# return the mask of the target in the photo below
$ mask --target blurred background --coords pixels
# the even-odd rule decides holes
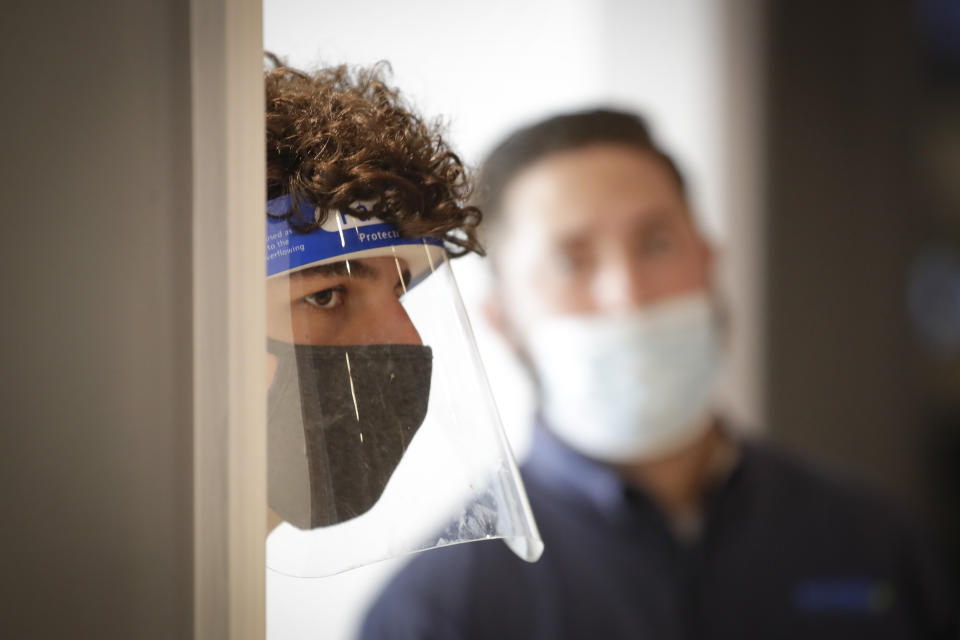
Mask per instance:
[[[725,408],[735,426],[824,458],[892,495],[910,516],[936,532],[957,558],[960,493],[960,3],[953,1],[805,3],[752,0],[540,0],[459,4],[439,1],[320,3],[304,0],[264,0],[264,46],[292,65],[307,68],[332,64],[390,62],[395,85],[428,117],[443,116],[454,148],[473,166],[510,130],[553,113],[609,104],[640,111],[688,176],[697,213],[722,251],[724,295],[732,317],[733,346],[724,387]],[[322,580],[298,580],[268,575],[268,631],[271,638],[349,637],[370,598],[403,561],[392,561]],[[509,439],[521,460],[529,444],[530,381],[484,322],[479,307],[488,283],[482,259],[466,258],[455,266]]]

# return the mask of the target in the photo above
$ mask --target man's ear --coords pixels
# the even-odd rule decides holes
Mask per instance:
[[[482,310],[485,320],[495,331],[509,346],[516,354],[519,344],[516,335],[506,314],[506,310],[501,297],[489,292],[485,297],[482,304]]]
[[[710,240],[705,239],[703,240],[705,259],[707,268],[712,275],[715,272],[718,259],[718,251]]]
[[[493,294],[487,294],[481,305],[482,312],[487,322],[504,341],[516,359],[530,377],[535,389],[540,388],[532,361],[523,347],[519,335],[515,329],[507,312],[505,304],[502,298]]]
[[[718,259],[717,250],[715,246],[707,236],[694,227],[696,245],[703,271],[703,275],[709,287],[714,285],[719,274],[717,270]]]

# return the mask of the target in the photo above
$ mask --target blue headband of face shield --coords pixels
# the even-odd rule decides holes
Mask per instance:
[[[422,254],[425,259],[422,266],[417,258],[410,266],[413,280],[417,281],[427,274],[434,265],[432,258],[442,252],[443,240],[430,237],[407,238],[401,236],[394,226],[376,218],[361,220],[346,210],[331,211],[318,229],[305,233],[299,232],[291,226],[288,219],[270,216],[285,216],[293,208],[291,195],[287,194],[267,201],[266,240],[266,255],[267,277],[282,273],[295,271],[316,264],[334,262],[336,258],[347,259],[378,255],[397,255],[396,248],[407,249],[403,253],[410,254],[410,250],[420,245],[423,250],[412,253],[418,258]],[[307,219],[319,220],[322,216],[321,212],[301,198],[298,202],[300,210]],[[355,208],[360,211],[366,210],[365,204],[358,204]]]

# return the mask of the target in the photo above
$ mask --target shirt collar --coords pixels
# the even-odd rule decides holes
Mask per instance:
[[[578,453],[562,442],[544,426],[542,420],[537,420],[529,456],[525,466],[528,473],[541,480],[545,485],[563,493],[572,494],[584,498],[604,512],[610,515],[618,515],[628,506],[625,483],[614,470],[602,463],[590,459]]]
[[[525,467],[527,472],[558,492],[577,496],[585,499],[605,515],[616,521],[620,521],[628,514],[635,514],[639,506],[659,512],[652,499],[642,488],[627,484],[619,474],[608,465],[588,458],[575,451],[555,436],[538,416],[535,425],[532,446]],[[722,491],[741,467],[746,450],[735,435],[725,428],[727,434],[726,445],[718,449],[708,463],[711,468],[709,473],[714,476],[713,487],[704,498],[709,499]]]

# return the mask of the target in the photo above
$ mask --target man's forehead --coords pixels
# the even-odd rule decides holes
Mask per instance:
[[[613,146],[600,146],[555,154],[541,160],[519,173],[510,183],[504,193],[503,212],[514,223],[530,223],[565,233],[599,222],[625,216],[633,218],[686,208],[685,200],[669,171],[655,156],[639,150]]]
[[[518,177],[505,193],[503,211],[507,226],[522,234],[536,233],[560,241],[596,233],[628,231],[676,216],[688,215],[686,202],[665,170],[653,173],[661,168],[657,163],[627,162],[633,158],[613,157],[555,158],[558,162],[543,162]]]

